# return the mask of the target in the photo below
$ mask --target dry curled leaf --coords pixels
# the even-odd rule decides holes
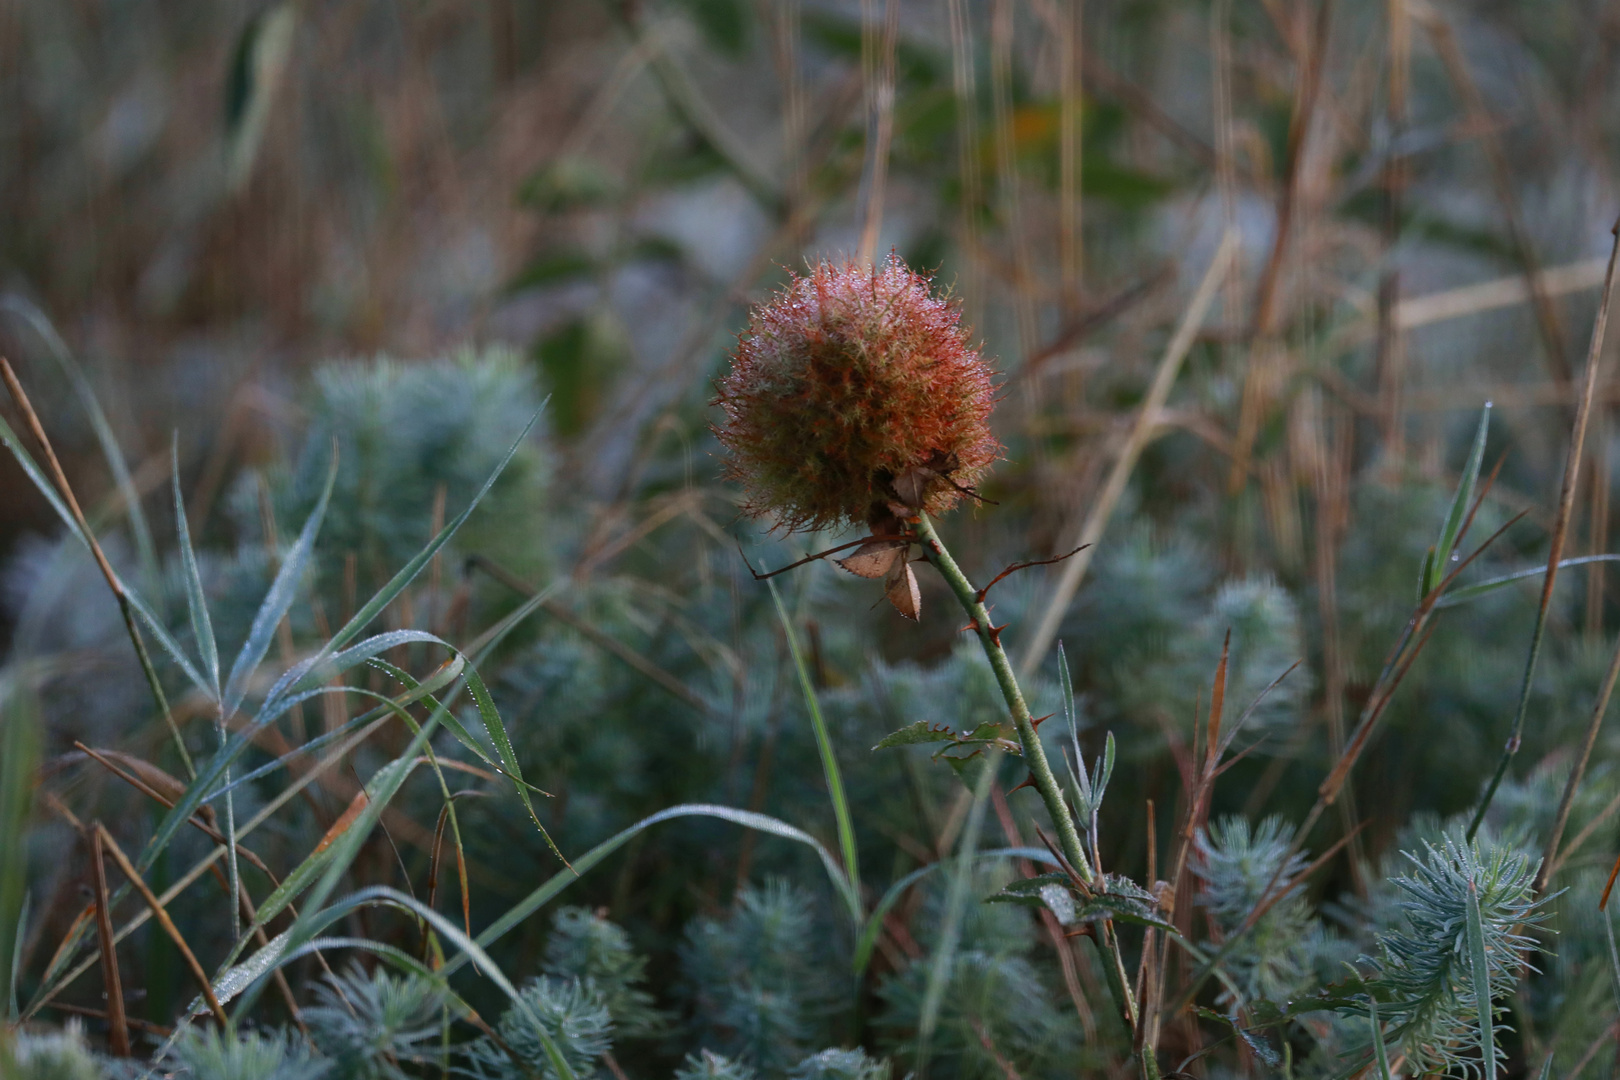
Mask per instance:
[[[886,596],[903,617],[916,621],[920,620],[920,594],[917,579],[909,564],[902,561],[890,576],[886,589]]]
[[[882,578],[891,573],[897,560],[902,558],[908,543],[901,540],[875,540],[859,546],[849,557],[837,560],[839,566],[860,577],[870,579]]]

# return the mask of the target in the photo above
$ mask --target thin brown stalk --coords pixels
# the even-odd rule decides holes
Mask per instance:
[[[75,741],[77,748],[124,781],[165,807],[173,809],[174,799],[158,791],[149,781],[161,783],[177,794],[184,786],[149,764],[114,751],[98,751]],[[282,970],[278,968],[274,973],[274,978],[291,1015],[302,1029],[303,1024],[295,998]],[[228,839],[200,812],[190,817],[189,822],[222,847]],[[256,853],[239,843],[235,846],[237,853],[266,875],[276,888],[281,884],[276,876]],[[237,883],[240,903],[250,922],[255,920],[252,903],[244,884],[239,879]],[[135,766],[145,777],[124,769],[114,761],[115,757]],[[215,875],[224,891],[230,893],[230,885],[216,868]],[[256,936],[262,946],[270,942],[262,927],[257,927]],[[327,967],[323,956],[317,951],[322,966]]]
[[[1593,1059],[1606,1043],[1616,1038],[1620,1033],[1620,1019],[1610,1025],[1590,1043],[1571,1070],[1564,1075],[1566,1080],[1575,1080]]]
[[[1272,247],[1260,273],[1251,330],[1252,346],[1243,382],[1233,457],[1229,470],[1227,490],[1236,495],[1247,483],[1255,441],[1285,377],[1286,351],[1278,335],[1279,307],[1277,300],[1285,260],[1292,248],[1301,184],[1301,167],[1320,92],[1333,5],[1331,0],[1319,0],[1312,43],[1300,54],[1294,106],[1290,119],[1283,169],[1279,189]],[[1281,505],[1277,497],[1281,484],[1271,483],[1272,503]]]
[[[1311,47],[1304,57],[1296,91],[1296,103],[1290,119],[1282,181],[1279,193],[1276,228],[1271,251],[1260,277],[1254,319],[1254,331],[1257,336],[1267,336],[1275,332],[1277,312],[1276,296],[1281,275],[1282,264],[1290,243],[1299,193],[1299,176],[1306,143],[1315,113],[1326,62],[1327,43],[1333,8],[1332,0],[1321,0],[1318,6]]]
[[[1176,846],[1171,875],[1168,881],[1171,899],[1171,915],[1184,937],[1190,935],[1192,910],[1191,882],[1187,867],[1198,833],[1206,824],[1223,745],[1220,734],[1230,655],[1230,635],[1228,631],[1215,673],[1201,762],[1199,758],[1199,726],[1195,712],[1192,769],[1196,771],[1196,780],[1185,790],[1186,809]],[[1142,1026],[1149,1028],[1144,1043],[1150,1053],[1156,1050],[1161,1022],[1165,972],[1168,968],[1171,938],[1167,936],[1160,942],[1156,963],[1156,977],[1150,993],[1154,1010]]]
[[[124,875],[142,896],[159,924],[174,944],[199,984],[205,1002],[223,1030],[230,1023],[214,991],[210,980],[193,952],[162,904],[107,830],[98,822],[92,826],[96,833],[98,856],[102,847],[110,854]]]
[[[131,1050],[119,969],[115,947],[103,856],[103,833],[98,823],[93,823],[90,828],[92,856],[92,880],[95,893],[95,917],[101,949],[100,955],[109,1024],[109,1048],[115,1057],[130,1057]]]
[[[1617,793],[1604,808],[1589,821],[1557,855],[1549,875],[1549,880],[1557,875],[1573,856],[1620,808],[1620,793]]]
[[[107,1011],[65,1003],[57,1002],[52,1004],[51,1008],[68,1014],[106,1021],[110,1018]],[[171,1028],[134,1017],[125,1017],[126,1023],[132,1028],[150,1033],[161,1038],[166,1038],[174,1032]]]
[[[1013,126],[1012,83],[1013,61],[1012,57],[1015,7],[1013,0],[991,0],[991,36],[990,65],[994,142],[997,165],[996,190],[1006,218],[1005,232],[1011,237],[1016,285],[1013,299],[1018,356],[1026,356],[1037,347],[1037,329],[1033,298],[1035,275],[1023,217],[1020,181]]]
[[[885,14],[880,46],[867,26],[863,26],[863,71],[868,81],[867,151],[861,188],[863,221],[859,250],[861,260],[869,264],[875,262],[883,217],[891,143],[893,134],[896,85],[896,54],[899,29],[899,0],[885,0]],[[870,56],[868,51],[876,46],[881,48],[880,56]]]
[[[1491,180],[1529,289],[1532,306],[1551,372],[1556,381],[1567,384],[1573,381],[1562,329],[1557,312],[1545,287],[1540,264],[1512,184],[1511,170],[1492,117],[1450,25],[1438,11],[1426,5],[1421,9],[1413,9],[1421,18],[1450,81],[1463,101],[1470,129],[1479,138],[1488,162]]]
[[[195,778],[195,769],[147,650],[124,586],[112,567],[84,515],[36,411],[7,359],[0,355],[0,380],[4,381],[32,436],[45,458],[50,475],[117,602],[128,634],[135,649],[150,691],[159,710],[170,730],[173,740],[189,776]]]
[[[1583,744],[1566,783],[1555,820],[1546,845],[1541,866],[1535,884],[1535,892],[1539,894],[1545,891],[1553,873],[1558,846],[1568,821],[1575,795],[1583,778],[1613,691],[1620,674],[1620,641],[1618,641],[1593,708]]]
[[[1082,102],[1079,88],[1082,76],[1083,20],[1084,0],[1064,0],[1060,25],[1062,29],[1058,45],[1060,110],[1059,153],[1060,157],[1059,204],[1059,239],[1063,313],[1068,317],[1078,305],[1083,287],[1084,247],[1082,228],[1081,178],[1082,156]]]
[[[385,717],[372,722],[338,746],[315,766],[270,800],[237,831],[239,840],[252,832],[274,815],[306,787],[362,743],[391,718]],[[102,951],[97,947],[71,970],[52,981],[47,977],[47,984],[24,1010],[21,1019],[26,1020],[51,1003],[53,997],[98,963]],[[224,848],[216,846],[214,850],[202,858],[160,895],[161,902],[166,905],[211,869],[225,854]],[[151,918],[151,913],[143,908],[113,934],[113,942],[121,941]],[[76,923],[69,931],[46,970],[53,971],[63,955],[76,945]]]
[[[1585,377],[1567,454],[1557,517],[1553,528],[1548,561],[1518,704],[1511,730],[1496,769],[1466,832],[1470,840],[1475,835],[1512,760],[1518,751],[1528,709],[1533,679],[1539,657],[1552,596],[1573,512],[1587,430],[1600,371],[1607,322],[1612,301],[1616,266],[1620,256],[1620,219],[1611,230],[1613,240],[1600,303],[1594,322],[1586,363]]]
[[[1383,205],[1382,237],[1385,266],[1380,277],[1377,300],[1378,331],[1375,367],[1378,377],[1385,454],[1394,462],[1404,459],[1404,344],[1396,311],[1400,301],[1400,271],[1393,258],[1401,228],[1402,200],[1409,178],[1409,163],[1399,143],[1406,129],[1411,39],[1407,0],[1388,0],[1386,8],[1388,65],[1386,116],[1389,127],[1389,151],[1381,173],[1380,186]]]
[[[964,0],[947,0],[952,49],[952,84],[956,115],[956,142],[958,177],[961,190],[959,213],[960,246],[963,252],[962,290],[968,322],[979,324],[982,303],[979,287],[979,215],[983,199],[978,148],[977,98],[972,29],[964,9]]]
[[[1226,232],[1158,365],[1154,379],[1137,412],[1136,420],[1120,447],[1101,495],[1094,501],[1072,547],[1086,549],[1066,563],[1021,660],[1019,671],[1026,678],[1038,668],[1055,638],[1059,626],[1089,566],[1089,562],[1143,450],[1196,335],[1214,299],[1217,288],[1226,273],[1238,243],[1237,233]]]

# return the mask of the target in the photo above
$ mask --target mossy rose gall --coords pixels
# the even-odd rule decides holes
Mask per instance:
[[[932,295],[929,281],[892,257],[879,267],[855,263],[818,265],[806,276],[795,275],[782,291],[754,311],[734,354],[731,372],[718,384],[717,400],[726,416],[716,435],[729,451],[728,474],[745,485],[747,513],[771,516],[787,530],[833,528],[872,520],[894,503],[935,514],[952,508],[1002,452],[987,423],[996,398],[991,370],[970,343],[955,304]]]

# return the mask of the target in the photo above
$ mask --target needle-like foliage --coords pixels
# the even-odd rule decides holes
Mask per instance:
[[[1197,837],[1198,862],[1194,866],[1203,882],[1200,901],[1224,936],[1235,936],[1267,894],[1268,884],[1291,882],[1308,862],[1302,854],[1288,855],[1294,832],[1278,817],[1268,817],[1255,827],[1239,816],[1219,819]],[[1223,962],[1231,983],[1241,991],[1244,1002],[1256,1000],[1287,1001],[1309,985],[1315,975],[1311,965],[1317,923],[1301,886],[1295,883],[1252,925]]]
[[[1523,930],[1545,919],[1543,905],[1531,893],[1536,867],[1528,855],[1501,844],[1485,847],[1452,829],[1436,844],[1425,844],[1422,853],[1406,853],[1410,872],[1393,879],[1401,917],[1398,925],[1377,935],[1379,953],[1369,990],[1379,998],[1379,1014],[1388,1020],[1387,1041],[1404,1051],[1414,1072],[1439,1072],[1456,1068],[1471,1075],[1481,1073],[1477,1034],[1482,1010],[1490,1007],[1493,1027],[1501,1032],[1493,1001],[1511,994],[1533,941]],[[1493,1003],[1478,1000],[1467,955],[1470,893],[1477,897]],[[1500,1039],[1495,1040],[1497,1056],[1505,1057]]]
[[[403,1066],[428,1059],[432,1043],[440,1034],[446,998],[443,989],[424,979],[412,976],[396,976],[380,969],[369,975],[357,968],[321,984],[317,990],[318,1004],[303,1011],[316,1047],[332,1062],[334,1076],[349,1080],[400,1080],[408,1075]]]

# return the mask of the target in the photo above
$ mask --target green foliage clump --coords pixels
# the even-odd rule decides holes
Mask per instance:
[[[400,1080],[408,1075],[400,1065],[427,1060],[430,1042],[440,1037],[448,998],[445,989],[417,976],[394,976],[381,969],[369,975],[357,967],[345,974],[335,975],[317,987],[318,1004],[304,1010],[304,1018],[316,1047],[333,1062],[333,1076],[345,1080]]]
[[[354,1071],[358,1058],[347,1057],[334,1061],[312,1060],[305,1049],[295,1038],[284,1033],[247,1032],[228,1033],[213,1029],[199,1030],[191,1027],[176,1043],[169,1053],[169,1063],[176,1071],[175,1075],[202,1080],[320,1080],[367,1076],[388,1076],[388,1073]]]
[[[1413,869],[1390,882],[1398,892],[1399,924],[1377,933],[1378,957],[1369,989],[1378,999],[1380,1015],[1390,1023],[1388,1041],[1401,1047],[1413,1072],[1477,1071],[1478,1028],[1484,1003],[1478,1001],[1468,959],[1469,905],[1477,897],[1493,999],[1511,995],[1533,940],[1522,931],[1546,918],[1532,890],[1536,867],[1530,858],[1506,845],[1482,845],[1450,830],[1437,845],[1425,843],[1422,856],[1404,852]],[[1494,1042],[1499,1059],[1505,1055],[1499,1039]]]
[[[812,1055],[800,1062],[789,1074],[789,1080],[888,1080],[891,1071],[888,1062],[869,1057],[864,1050],[858,1047],[853,1049],[831,1048]]]
[[[522,1080],[532,1074],[551,1080],[560,1080],[560,1075],[540,1035],[542,1029],[577,1078],[593,1075],[598,1061],[612,1048],[614,1021],[602,994],[590,980],[545,975],[528,981],[519,991],[521,1005],[514,1003],[503,1015],[497,1027],[500,1043],[486,1037],[465,1047],[469,1075],[490,1080]]]
[[[1278,817],[1268,817],[1253,829],[1245,818],[1232,816],[1219,819],[1197,837],[1198,862],[1194,868],[1204,882],[1200,900],[1225,939],[1233,937],[1268,893],[1298,875],[1308,862],[1302,854],[1288,855],[1294,832]],[[1318,927],[1301,885],[1295,885],[1273,904],[1234,945],[1224,961],[1225,973],[1241,994],[1240,1004],[1257,1000],[1288,1001],[1311,984],[1314,974],[1311,963]]]
[[[340,595],[345,561],[353,556],[362,590],[381,580],[411,558],[432,535],[437,501],[444,500],[440,525],[463,510],[533,419],[541,403],[533,373],[510,348],[465,349],[444,360],[409,364],[387,358],[330,365],[319,370],[307,407],[309,416],[301,447],[288,468],[270,468],[265,477],[279,530],[295,529],[315,507],[337,450],[337,475],[327,515],[317,540],[323,594]],[[531,571],[548,535],[545,494],[551,465],[536,440],[526,441],[457,541]],[[244,536],[263,535],[259,490],[249,477],[236,492],[233,511]]]
[[[1172,719],[1181,724],[1201,694],[1207,701],[1210,680],[1230,630],[1230,658],[1227,686],[1228,711],[1233,721],[1273,682],[1306,654],[1297,600],[1275,579],[1258,575],[1217,582],[1211,568],[1214,559],[1195,542],[1181,534],[1161,541],[1143,526],[1122,535],[1099,553],[1097,573],[1062,628],[1078,686],[1090,689],[1095,719],[1120,732],[1155,732]],[[1296,669],[1260,702],[1246,724],[1246,742],[1261,734],[1293,731],[1311,691],[1310,675]],[[1283,750],[1280,742],[1268,751]]]
[[[715,1050],[770,1075],[778,1075],[803,1058],[822,1033],[831,985],[820,960],[827,948],[816,936],[809,895],[775,879],[763,886],[742,889],[727,919],[697,918],[688,928],[680,952],[683,992],[691,1009],[692,1033],[702,1048]]]
[[[756,1080],[758,1073],[747,1065],[707,1049],[703,1049],[687,1056],[675,1073],[675,1080]]]
[[[94,1057],[85,1046],[79,1029],[75,1025],[62,1032],[42,1033],[20,1031],[10,1041],[0,1038],[0,1064],[8,1080],[97,1080],[99,1071]]]
[[[646,959],[633,951],[626,930],[585,908],[571,906],[560,908],[553,917],[553,930],[543,953],[542,970],[552,976],[590,982],[610,1012],[616,1032],[622,1037],[647,1036],[661,1029],[664,1018],[650,993],[640,987],[645,981]]]
[[[1036,962],[1034,924],[1026,908],[1010,904],[976,904],[963,913],[959,947],[950,958],[936,1023],[925,1043],[922,1033],[924,1004],[934,964],[933,950],[940,947],[936,929],[943,924],[946,899],[943,888],[930,889],[921,924],[931,929],[919,937],[929,954],[883,980],[877,993],[886,1007],[876,1020],[884,1046],[909,1069],[926,1054],[928,1074],[958,1080],[1005,1080],[1009,1066],[1025,1077],[1073,1076],[1077,1065],[1088,1061],[1075,1011],[1055,979]],[[1002,885],[1005,876],[985,879]]]

